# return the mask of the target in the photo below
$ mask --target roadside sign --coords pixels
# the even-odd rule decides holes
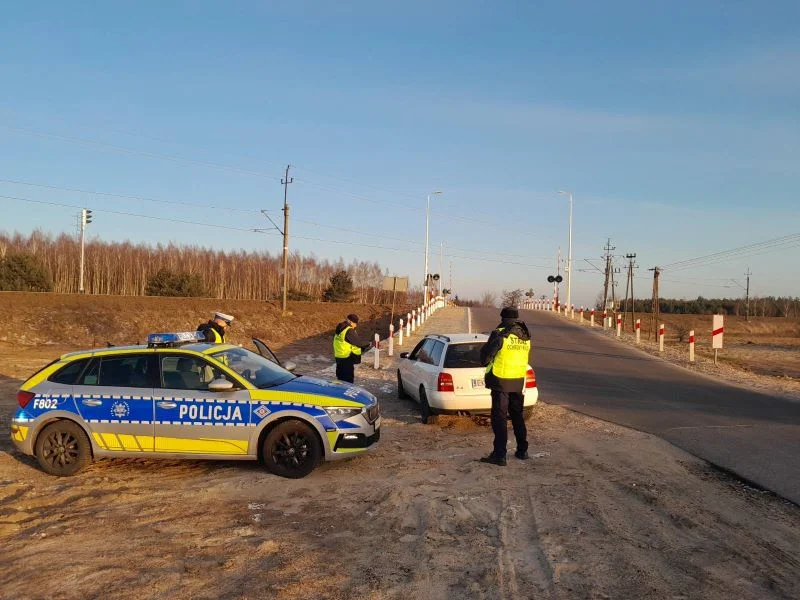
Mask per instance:
[[[384,276],[383,288],[385,291],[402,292],[406,292],[408,289],[409,278],[407,276],[403,277],[393,276]]]
[[[712,338],[712,348],[717,349],[723,349],[723,335],[724,331],[723,322],[723,315],[713,315]]]

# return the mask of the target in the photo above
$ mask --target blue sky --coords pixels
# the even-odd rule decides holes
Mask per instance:
[[[603,278],[590,271],[609,236],[620,254],[637,253],[637,289],[649,293],[649,268],[800,232],[797,191],[800,187],[800,5],[795,2],[615,2],[434,2],[394,4],[365,2],[107,3],[18,3],[5,6],[0,35],[0,179],[253,211],[281,209],[281,170],[291,162],[292,249],[322,257],[376,260],[394,273],[422,277],[425,195],[438,188],[431,219],[432,271],[438,271],[440,242],[447,248],[444,271],[452,260],[455,291],[466,297],[517,286],[550,293],[544,278],[554,270],[556,250],[567,248],[567,203],[556,190],[572,190],[575,200],[573,298],[576,304],[593,302]],[[115,215],[102,209],[249,229],[267,224],[257,213],[204,209],[0,182],[0,195],[87,206],[97,211],[91,232],[104,238],[280,251],[277,236]],[[797,244],[766,253],[745,252],[716,264],[663,272],[662,295],[679,297],[740,295],[746,267],[752,268],[754,294],[800,295]],[[74,231],[74,210],[0,198],[3,230]]]

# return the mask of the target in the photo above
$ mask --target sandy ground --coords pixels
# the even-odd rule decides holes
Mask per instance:
[[[254,463],[117,459],[101,461],[71,479],[54,479],[40,472],[31,460],[12,452],[6,437],[0,443],[0,598],[376,598],[800,598],[800,509],[769,494],[750,489],[659,439],[541,403],[529,424],[532,459],[501,468],[476,462],[491,448],[491,433],[484,423],[462,417],[444,418],[439,425],[421,425],[415,404],[396,398],[392,363],[377,371],[362,364],[356,379],[380,397],[385,420],[381,443],[374,452],[346,462],[324,465],[302,481],[279,480]],[[330,368],[326,346],[299,345],[304,352],[292,355],[304,373]],[[4,356],[5,379],[0,379],[0,428],[7,428],[18,381],[8,373],[9,356]],[[438,313],[427,326],[441,330],[460,328],[463,313],[454,309]]]

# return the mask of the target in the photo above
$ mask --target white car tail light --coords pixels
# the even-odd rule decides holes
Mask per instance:
[[[448,373],[441,372],[438,376],[437,385],[437,391],[442,392],[454,392],[454,384],[452,376]]]
[[[536,383],[535,374],[533,369],[528,369],[526,374],[525,389],[533,388],[537,387]]]

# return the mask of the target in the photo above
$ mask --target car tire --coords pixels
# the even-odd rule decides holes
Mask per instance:
[[[322,448],[321,443],[316,433],[311,426],[297,419],[290,419],[279,424],[270,431],[264,439],[262,446],[262,457],[267,470],[276,475],[287,478],[294,479],[302,478],[310,474],[319,463],[322,456]]]
[[[403,386],[401,375],[399,369],[397,372],[397,395],[399,399],[409,399],[410,395],[406,392]]]
[[[422,420],[423,424],[434,424],[438,422],[438,417],[430,406],[427,397],[424,387],[420,386],[420,407]]]
[[[41,468],[48,474],[59,476],[70,476],[75,474],[92,460],[91,444],[89,438],[81,427],[73,421],[62,419],[48,425],[40,432],[36,439],[34,453]]]
[[[533,415],[535,408],[536,407],[531,406],[529,407],[524,407],[523,410],[523,417],[524,421],[527,421],[531,419]]]

